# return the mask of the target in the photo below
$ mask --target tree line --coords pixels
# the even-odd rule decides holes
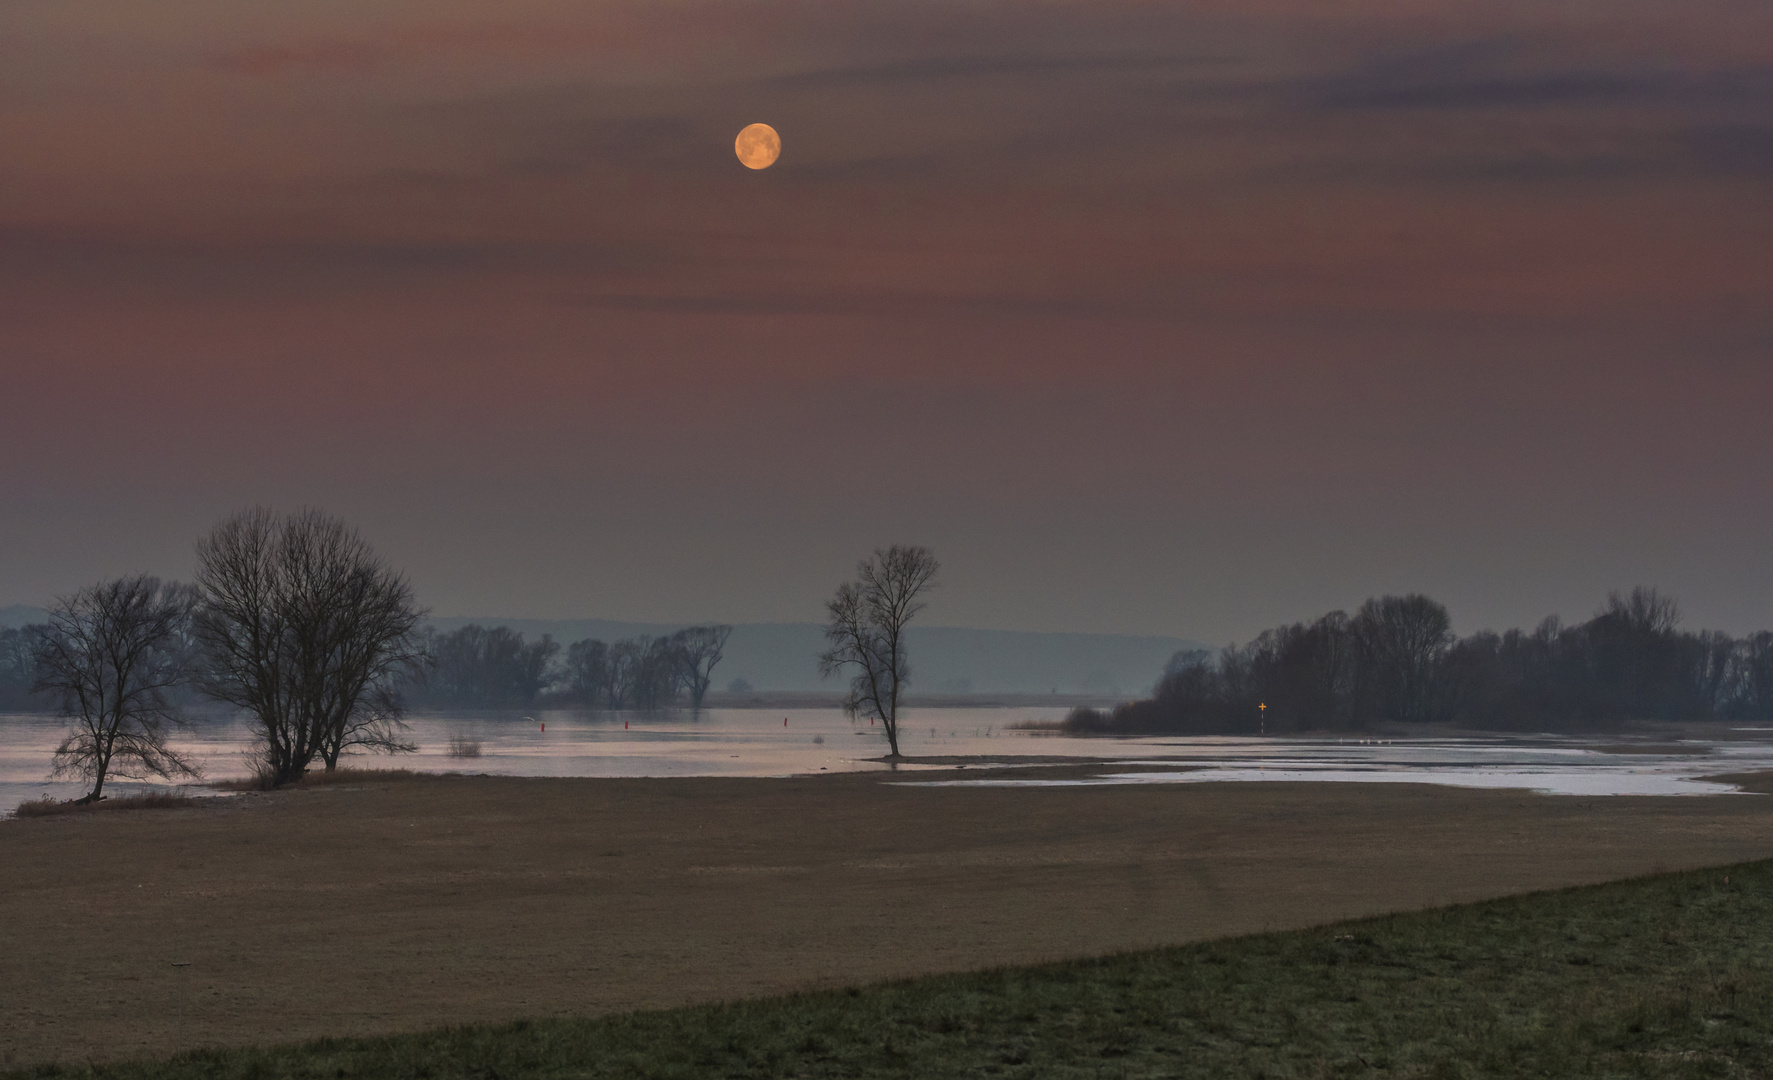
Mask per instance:
[[[26,693],[51,700],[70,721],[70,730],[53,754],[53,776],[85,778],[93,786],[82,802],[101,798],[108,778],[195,777],[199,769],[167,743],[171,729],[189,725],[184,707],[193,697],[230,705],[248,719],[256,735],[255,756],[260,779],[273,786],[297,779],[317,760],[331,771],[352,748],[391,751],[414,749],[403,740],[401,684],[427,664],[420,627],[423,616],[405,579],[343,522],[313,509],[284,516],[257,507],[228,517],[197,543],[194,582],[185,585],[140,574],[103,581],[56,600],[45,623],[5,634],[5,690],[15,692],[29,669]]]
[[[610,643],[591,638],[575,642],[563,650],[548,634],[533,642],[508,626],[483,627],[472,623],[453,631],[421,630],[417,651],[420,658],[397,687],[402,699],[414,706],[436,708],[525,708],[542,702],[598,709],[654,709],[682,704],[701,709],[732,628],[725,625],[692,626],[668,635],[643,635]],[[60,703],[50,692],[32,690],[37,677],[38,649],[48,625],[0,630],[0,712],[54,710]],[[189,702],[198,696],[188,682],[167,690],[172,699]]]
[[[44,624],[0,632],[0,708],[50,701],[71,721],[69,733],[53,754],[53,775],[91,781],[86,801],[101,798],[107,778],[162,779],[197,775],[197,768],[167,742],[171,729],[189,725],[184,706],[195,698],[233,706],[254,728],[259,776],[272,787],[298,779],[317,761],[331,772],[352,749],[397,752],[416,749],[403,738],[408,700],[430,696],[456,704],[494,705],[529,701],[558,682],[587,705],[658,707],[684,697],[700,708],[731,627],[695,626],[665,637],[572,644],[562,666],[552,639],[529,643],[508,628],[469,626],[445,635],[426,630],[409,583],[344,522],[313,509],[282,516],[259,507],[228,517],[197,543],[194,582],[185,585],[140,574],[103,581],[56,600]]]
[[[408,696],[416,704],[434,707],[520,707],[542,700],[597,709],[655,709],[682,703],[701,709],[732,628],[725,625],[692,626],[664,636],[639,636],[610,643],[591,638],[575,642],[563,649],[549,634],[528,642],[523,634],[503,625],[489,628],[471,624],[449,632],[428,631],[425,641],[426,667],[409,681]]]
[[[1638,587],[1628,594],[1612,593],[1594,617],[1574,626],[1549,617],[1532,630],[1484,631],[1459,639],[1444,605],[1420,594],[1371,598],[1351,616],[1342,611],[1265,631],[1244,646],[1178,652],[1169,662],[1151,698],[1104,710],[1076,709],[1063,724],[1070,731],[1107,733],[1281,733],[1310,730],[1363,730],[1383,723],[1456,725],[1480,729],[1550,731],[1617,726],[1628,721],[1773,720],[1773,632],[1761,631],[1738,639],[1716,631],[1682,631],[1678,603],[1652,588]]]
[[[0,711],[13,712],[30,711],[54,706],[48,698],[31,692],[35,681],[36,643],[41,630],[40,626],[0,629]]]

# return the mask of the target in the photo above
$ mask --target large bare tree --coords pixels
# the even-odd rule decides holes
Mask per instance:
[[[1361,706],[1388,720],[1410,723],[1425,723],[1444,718],[1444,703],[1440,698],[1442,667],[1455,640],[1447,608],[1423,594],[1369,598],[1347,625],[1357,652],[1356,684]]]
[[[610,646],[607,656],[606,678],[604,686],[606,707],[612,711],[628,707],[642,676],[646,650],[650,645],[650,638],[643,636],[639,638],[621,640]]]
[[[692,709],[699,710],[711,684],[713,670],[723,658],[724,647],[732,631],[731,625],[703,625],[686,628],[676,632],[671,638],[679,663],[681,685],[689,693]]]
[[[679,684],[682,665],[679,653],[672,638],[641,635],[635,641],[638,649],[631,694],[633,707],[644,710],[654,710],[669,706],[674,703]]]
[[[602,705],[609,678],[610,647],[602,640],[584,639],[573,643],[567,648],[566,677],[569,693],[578,700],[593,708]]]
[[[820,672],[827,676],[854,669],[844,708],[853,717],[863,716],[880,719],[885,729],[891,758],[899,758],[898,713],[904,688],[910,677],[905,638],[906,625],[926,606],[918,597],[933,585],[939,566],[929,549],[919,546],[896,545],[874,552],[874,557],[859,564],[856,580],[843,584],[826,606],[828,618],[825,635],[831,647],[820,656]]]
[[[299,779],[317,756],[332,771],[343,753],[354,746],[387,753],[415,749],[401,738],[403,706],[396,687],[424,658],[419,628],[423,613],[414,606],[410,585],[342,521],[312,509],[281,517],[262,507],[228,517],[199,543],[197,583],[201,599],[196,628],[206,659],[201,685],[206,694],[247,711],[259,729],[265,776],[275,785]]]
[[[38,637],[34,691],[55,694],[73,728],[54,753],[54,776],[88,779],[93,786],[82,802],[98,801],[110,776],[139,779],[198,775],[198,768],[167,745],[168,728],[184,723],[172,695],[187,677],[189,652],[181,646],[196,595],[191,587],[139,575],[99,583],[57,601]]]

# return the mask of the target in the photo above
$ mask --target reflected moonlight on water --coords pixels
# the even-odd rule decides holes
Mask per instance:
[[[781,149],[780,135],[770,126],[762,123],[753,123],[744,128],[735,139],[735,154],[748,169],[759,170],[767,168],[778,159]]]

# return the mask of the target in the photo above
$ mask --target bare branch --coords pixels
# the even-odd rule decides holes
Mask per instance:
[[[168,729],[185,723],[170,694],[188,675],[189,652],[182,647],[195,596],[189,587],[140,575],[100,583],[58,600],[37,640],[35,691],[56,694],[73,728],[54,753],[53,776],[85,778],[94,784],[85,800],[98,800],[110,776],[138,779],[199,775],[196,767],[166,744]]]
[[[857,580],[841,585],[826,607],[828,617],[825,635],[832,646],[819,656],[821,675],[830,676],[850,668],[855,669],[844,705],[851,717],[863,716],[880,719],[885,727],[892,757],[898,757],[898,714],[903,688],[909,682],[910,670],[904,639],[905,626],[925,608],[920,596],[933,585],[939,566],[929,548],[893,545],[858,565]]]
[[[281,518],[257,507],[224,520],[198,545],[198,581],[202,602],[196,630],[208,661],[201,687],[212,697],[238,706],[255,718],[268,771],[279,784],[298,778],[317,756],[332,770],[345,750],[356,747],[395,753],[413,748],[397,736],[404,728],[397,684],[427,659],[418,627],[424,614],[414,606],[410,585],[341,521],[311,509]]]

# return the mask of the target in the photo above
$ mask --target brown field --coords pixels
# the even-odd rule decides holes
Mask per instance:
[[[892,787],[876,774],[790,780],[380,779],[230,799],[186,809],[60,816],[0,823],[0,1064],[161,1054],[183,1047],[394,1031],[448,1023],[665,1006],[1174,943],[1773,855],[1773,797],[1577,798],[1402,785],[1246,784],[1014,789]]]

